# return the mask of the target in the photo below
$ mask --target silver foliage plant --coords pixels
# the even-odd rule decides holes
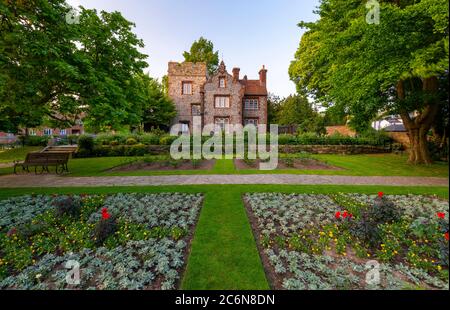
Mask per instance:
[[[104,247],[93,249],[85,249],[77,253],[67,253],[61,256],[48,254],[39,259],[35,264],[26,268],[18,274],[7,277],[0,282],[0,289],[148,289],[174,289],[180,276],[179,270],[185,263],[184,255],[187,245],[186,240],[182,239],[177,241],[168,238],[128,241],[125,246],[121,246],[111,249]],[[110,195],[105,199],[104,206],[112,214],[132,222],[145,224],[149,228],[157,226],[190,228],[194,225],[199,213],[203,198],[201,194],[168,193],[156,194],[137,194],[132,193]],[[31,196],[27,195],[0,201],[0,217],[3,227],[14,226],[31,220],[37,215],[51,208],[52,196]],[[68,284],[66,280],[67,270],[64,264],[71,259],[80,263],[80,284],[76,285]],[[100,210],[91,215],[89,222],[93,223],[101,219]]]
[[[328,255],[315,255],[284,249],[269,248],[264,250],[276,274],[282,277],[282,285],[284,289],[292,289],[296,290],[307,289],[317,290],[326,289],[399,289],[411,288],[407,283],[412,283],[418,286],[425,284],[431,287],[448,290],[450,285],[437,277],[429,275],[426,271],[401,264],[385,263],[380,263],[380,276],[382,280],[378,285],[366,284],[364,278],[368,270],[364,262],[353,261],[345,257],[336,258]],[[309,225],[328,224],[333,222],[335,212],[341,209],[330,196],[320,194],[251,193],[244,196],[245,200],[249,205],[253,214],[256,218],[258,229],[262,235],[266,235],[272,238],[281,235],[287,236]],[[428,218],[436,217],[436,212],[444,212],[448,215],[449,205],[448,201],[434,197],[415,195],[388,195],[389,199],[401,210],[402,217],[407,220],[412,220],[423,217]],[[344,194],[357,201],[370,205],[377,195],[354,194]]]

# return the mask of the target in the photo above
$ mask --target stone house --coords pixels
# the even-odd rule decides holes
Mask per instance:
[[[264,66],[259,72],[259,80],[251,80],[244,76],[241,80],[239,68],[232,68],[232,74],[227,72],[224,62],[222,61],[217,70],[212,76],[208,76],[206,63],[196,63],[186,62],[182,63],[168,62],[168,95],[175,103],[177,114],[172,124],[181,123],[183,130],[192,129],[193,117],[200,116],[202,121],[202,127],[206,124],[216,124],[223,128],[227,124],[240,124],[244,125],[251,124],[267,124],[267,90],[266,86],[267,76],[267,71]]]

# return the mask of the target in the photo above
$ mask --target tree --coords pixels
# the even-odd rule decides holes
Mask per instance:
[[[306,132],[314,132],[318,134],[323,134],[325,130],[323,123],[323,117],[318,114],[313,108],[311,103],[308,100],[306,96],[302,95],[291,95],[284,99],[279,103],[279,107],[277,113],[277,120],[279,125],[298,125],[298,131],[303,133]]]
[[[148,131],[154,128],[166,128],[171,122],[176,115],[175,107],[173,102],[164,92],[164,87],[156,80],[146,75],[140,75],[139,78],[140,87],[142,90],[142,95],[144,100],[142,121],[144,126],[144,130]]]
[[[296,83],[298,89],[306,92],[325,105],[332,106],[339,106],[351,115],[351,125],[359,132],[364,131],[369,125],[370,120],[379,112],[387,112],[401,115],[410,139],[411,149],[409,156],[409,162],[418,164],[431,162],[427,146],[427,135],[438,113],[443,90],[439,80],[448,73],[448,2],[444,0],[426,0],[382,1],[380,5],[380,16],[379,23],[368,23],[365,15],[370,15],[365,6],[365,2],[357,0],[323,0],[318,11],[320,19],[313,23],[300,23],[299,26],[309,29],[302,38],[294,60],[291,64],[289,71],[291,79]]]
[[[67,81],[77,79],[78,72],[74,68],[79,60],[74,58],[72,53],[74,48],[74,29],[64,22],[64,17],[68,9],[63,1],[54,1],[50,3],[46,1],[1,1],[0,6],[1,16],[0,35],[0,130],[8,130],[16,132],[21,127],[33,127],[39,125],[45,116],[54,116],[60,118],[63,124],[70,117],[66,112],[66,118],[56,115],[55,110],[68,110],[66,96],[71,85]],[[71,112],[75,111],[72,107]]]
[[[189,52],[186,51],[182,54],[186,62],[205,62],[207,65],[208,72],[211,76],[217,69],[219,62],[219,52],[217,51],[214,52],[214,46],[212,42],[200,36],[199,40],[195,41],[192,45]]]
[[[140,108],[141,102],[135,78],[148,64],[144,61],[146,57],[137,50],[144,45],[132,32],[133,23],[129,22],[117,12],[109,13],[103,11],[99,14],[94,10],[81,9],[79,23],[69,23],[65,18],[70,9],[64,0],[53,0],[15,1],[0,1],[1,18],[0,28],[0,130],[17,130],[21,128],[38,126],[47,119],[64,127],[73,125],[80,114],[84,114],[86,124],[99,129],[120,127],[126,124],[137,124],[141,121]]]
[[[268,93],[267,104],[267,112],[268,124],[276,124],[278,123],[277,116],[280,106],[281,101],[282,101],[280,97],[272,93]]]

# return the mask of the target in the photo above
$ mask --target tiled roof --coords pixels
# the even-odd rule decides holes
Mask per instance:
[[[240,80],[240,81],[244,86],[245,84],[245,95],[267,95],[267,90],[265,86],[261,85],[260,81],[258,80],[246,80]]]

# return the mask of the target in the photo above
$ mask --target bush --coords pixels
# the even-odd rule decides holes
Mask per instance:
[[[295,135],[287,134],[280,134],[278,137],[278,144],[281,145],[286,145],[297,144],[297,138]]]
[[[171,145],[173,141],[177,139],[179,137],[175,136],[166,135],[161,137],[159,143],[160,141],[160,145]]]
[[[350,231],[353,235],[368,243],[373,246],[377,246],[381,239],[380,229],[380,225],[385,224],[389,224],[397,222],[400,220],[400,215],[399,211],[395,206],[393,202],[383,196],[375,199],[373,206],[367,207],[361,211],[358,219],[351,224]]]
[[[125,148],[125,156],[143,156],[148,153],[148,149],[146,145],[142,144],[138,144],[128,147]]]
[[[79,135],[75,135],[71,134],[73,135],[69,135],[67,136],[68,144],[71,144],[69,145],[77,144],[78,143]]]
[[[19,136],[19,140],[23,146],[47,146],[49,138],[49,136]]]
[[[71,196],[58,196],[53,200],[52,204],[55,208],[56,214],[59,217],[66,215],[73,217],[79,217],[81,212],[81,201],[79,198],[75,198]]]
[[[94,139],[92,136],[86,135],[80,135],[78,141],[78,146],[79,150],[83,150],[85,152],[90,152],[92,153],[94,149]]]
[[[117,230],[118,226],[118,224],[116,218],[111,216],[107,219],[101,219],[97,224],[94,231],[94,239],[96,244],[98,245],[102,245],[108,237],[112,236]]]
[[[158,135],[151,133],[147,134],[145,134],[138,137],[138,141],[143,144],[150,145],[159,145],[160,138]]]
[[[137,144],[137,143],[136,139],[129,137],[131,138],[126,139],[126,145],[133,145]]]

